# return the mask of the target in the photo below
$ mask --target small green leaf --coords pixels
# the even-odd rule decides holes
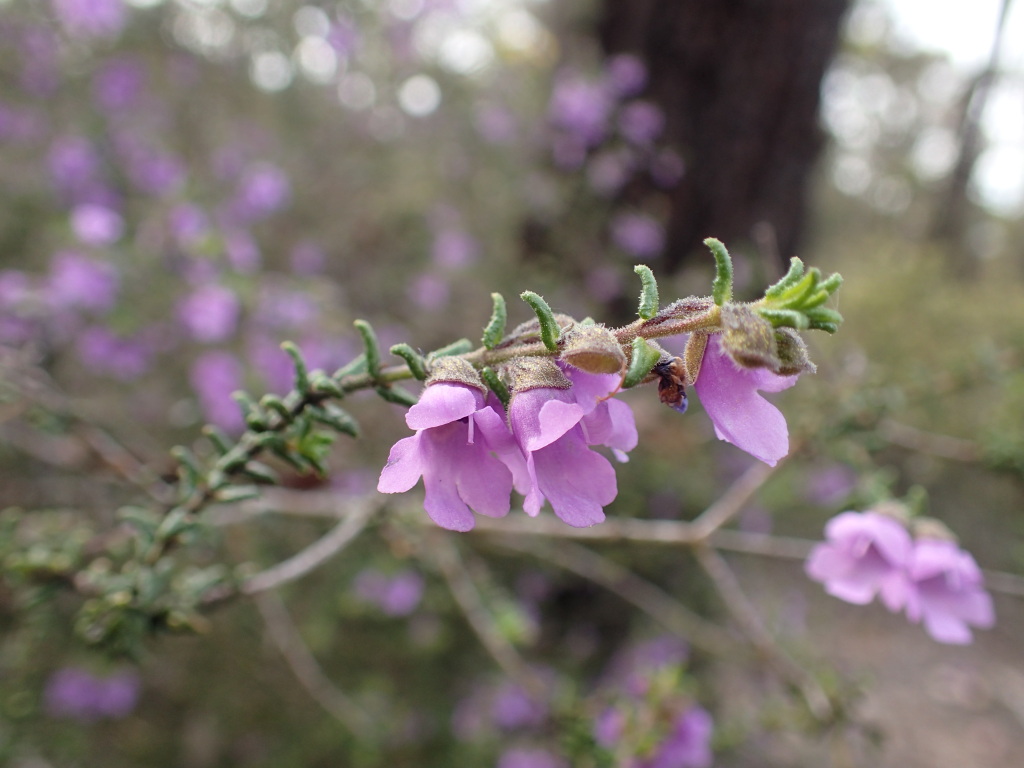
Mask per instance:
[[[787,291],[803,277],[804,271],[804,263],[797,257],[792,257],[790,261],[790,267],[786,274],[778,281],[766,290],[765,297],[773,299],[779,297]]]
[[[433,351],[428,354],[429,359],[466,354],[474,350],[474,344],[468,339],[462,338],[448,345]]]
[[[412,393],[398,385],[392,385],[388,386],[380,386],[375,388],[378,395],[383,399],[389,402],[405,406],[410,407],[418,402],[418,397]]]
[[[365,355],[367,370],[371,377],[375,379],[379,376],[381,360],[379,344],[375,333],[370,324],[366,320],[356,319],[354,324],[362,339],[365,349]]]
[[[634,271],[640,278],[642,282],[642,290],[639,303],[638,315],[641,319],[648,320],[654,318],[658,311],[660,304],[657,281],[651,269],[643,264],[634,266]]]
[[[395,355],[401,357],[407,364],[413,376],[418,380],[422,381],[427,378],[427,373],[424,358],[414,349],[408,343],[400,343],[390,347],[390,352]]]
[[[712,293],[716,305],[721,306],[726,302],[730,301],[732,297],[733,270],[731,257],[723,243],[715,238],[707,238],[703,242],[711,251],[716,261],[716,275],[712,285]]]
[[[494,349],[501,341],[504,336],[507,320],[507,312],[506,303],[503,297],[500,293],[492,293],[491,296],[493,304],[492,314],[489,322],[485,328],[482,339],[483,346],[487,349]]]
[[[524,291],[520,296],[522,300],[528,303],[534,311],[540,324],[540,336],[545,347],[552,352],[557,350],[557,342],[560,334],[560,330],[549,305],[540,295],[532,291]]]
[[[292,360],[295,371],[295,389],[304,395],[308,394],[309,388],[309,382],[307,366],[299,349],[292,341],[285,341],[280,345],[282,350],[286,352]]]
[[[494,369],[488,366],[484,368],[480,371],[481,377],[488,387],[500,401],[503,407],[507,410],[510,400],[511,395],[508,389],[498,376]]]
[[[641,337],[636,337],[633,341],[630,363],[623,382],[623,388],[629,388],[637,385],[648,375],[661,358],[661,353],[653,348]]]

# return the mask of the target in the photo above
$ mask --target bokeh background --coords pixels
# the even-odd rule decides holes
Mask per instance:
[[[700,242],[715,235],[734,253],[739,298],[756,298],[793,255],[846,278],[837,306],[847,320],[835,338],[808,338],[819,372],[774,398],[788,416],[794,453],[732,526],[750,551],[726,556],[778,644],[845,703],[837,721],[815,725],[762,663],[690,648],[681,685],[715,717],[715,765],[1003,766],[1024,764],[1024,671],[1020,649],[1024,455],[1024,248],[1024,12],[1007,0],[956,9],[914,2],[615,0],[2,0],[0,17],[0,506],[21,521],[4,528],[5,568],[30,551],[33,532],[113,527],[117,508],[139,497],[137,482],[173,471],[170,446],[195,443],[205,421],[236,434],[245,425],[231,392],[287,392],[293,369],[279,342],[294,339],[313,367],[335,370],[361,351],[352,320],[370,319],[385,346],[403,340],[424,351],[481,332],[494,292],[539,291],[557,311],[619,324],[635,313],[637,262],[654,268],[664,298],[708,293],[714,265]],[[546,718],[547,705],[521,703],[477,639],[429,555],[438,535],[397,512],[375,524],[351,548],[268,603],[239,602],[211,612],[201,635],[154,637],[134,660],[109,656],[74,634],[77,600],[58,585],[0,587],[0,758],[6,766],[558,766],[573,730]],[[803,576],[794,541],[817,539],[830,515],[905,494],[926,504],[992,574],[999,624],[966,648],[941,647],[897,616],[832,601]],[[499,540],[468,534],[457,543],[499,631],[567,697],[586,697],[629,648],[662,635],[664,627],[605,588],[560,566],[557,551],[501,548]],[[354,407],[366,436],[337,442],[326,478],[292,474],[256,513],[221,518],[222,534],[198,559],[270,566],[328,530],[322,500],[370,500],[390,443],[406,433],[400,408],[365,397]],[[718,440],[696,402],[680,417],[643,391],[629,394],[642,433],[609,516],[691,520],[753,462]],[[607,543],[591,549],[654,584],[711,621],[730,625],[717,595],[684,549]],[[354,728],[337,696],[371,714],[372,724]]]

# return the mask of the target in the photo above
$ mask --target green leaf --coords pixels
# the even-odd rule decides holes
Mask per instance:
[[[414,377],[418,380],[422,381],[427,378],[427,373],[424,358],[414,349],[408,343],[400,343],[390,347],[390,352],[395,355],[400,357],[405,361]]]
[[[491,296],[493,304],[492,315],[487,325],[484,330],[482,341],[483,346],[487,349],[494,349],[501,341],[504,336],[507,320],[507,312],[506,303],[503,296],[499,293],[492,293]]]
[[[648,375],[661,358],[661,353],[653,348],[641,336],[633,339],[631,359],[623,384],[624,388],[629,388],[637,385]]]
[[[354,324],[362,339],[365,349],[365,355],[367,371],[375,380],[378,377],[380,369],[381,360],[379,344],[376,335],[369,322],[361,319],[356,319]]]
[[[642,284],[642,289],[639,302],[638,315],[641,319],[648,320],[656,316],[660,306],[660,302],[657,282],[651,269],[643,264],[634,266],[634,272],[640,277]]]
[[[712,285],[712,293],[716,305],[721,306],[732,299],[733,270],[731,257],[723,243],[715,238],[707,238],[703,242],[711,251],[716,261],[716,275]]]
[[[538,294],[531,291],[524,291],[520,296],[522,300],[528,303],[534,311],[539,321],[541,339],[545,347],[552,352],[557,350],[557,342],[560,335],[560,331],[549,304]]]

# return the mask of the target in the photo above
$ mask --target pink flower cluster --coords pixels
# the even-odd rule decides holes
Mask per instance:
[[[877,596],[890,611],[905,611],[907,618],[914,623],[922,622],[933,639],[943,643],[966,644],[973,640],[971,627],[990,628],[995,623],[992,599],[984,588],[983,576],[973,557],[951,540],[931,537],[913,539],[904,524],[894,517],[871,511],[860,513],[849,511],[829,520],[825,530],[827,540],[814,548],[804,567],[810,578],[822,582],[829,594],[854,604],[867,604]]]
[[[619,374],[589,374],[559,363],[569,388],[538,386],[513,393],[507,412],[495,396],[469,384],[442,380],[427,387],[418,403],[407,412],[406,423],[417,433],[394,444],[377,487],[386,494],[408,491],[423,477],[426,513],[441,527],[464,532],[474,528],[473,512],[500,518],[510,511],[510,493],[514,489],[525,496],[524,510],[535,517],[546,500],[560,519],[575,527],[591,526],[604,520],[603,508],[617,496],[616,473],[608,460],[590,448],[599,444],[610,448],[621,462],[638,441],[632,410],[624,403],[611,398],[622,383]]]

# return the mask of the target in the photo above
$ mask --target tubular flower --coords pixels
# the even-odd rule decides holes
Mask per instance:
[[[589,449],[591,445],[607,445],[620,457],[636,445],[637,437],[631,409],[623,403],[607,400],[617,389],[621,380],[617,374],[592,374],[540,360],[514,375],[515,382],[508,417],[513,434],[525,460],[525,473],[517,472],[517,490],[525,494],[524,509],[530,516],[536,516],[546,499],[558,517],[573,527],[586,527],[604,521],[603,507],[611,502],[618,493],[615,472],[608,459]]]
[[[827,541],[816,546],[812,551],[806,563],[805,569],[809,577],[824,584],[828,593],[845,601],[856,604],[868,604],[879,594],[888,610],[895,611],[904,606],[909,585],[906,576],[906,569],[912,555],[913,547],[911,537],[904,525],[892,517],[874,512],[860,513],[849,511],[834,517],[826,526],[825,532]]]
[[[712,335],[709,339],[694,387],[719,439],[729,442],[769,465],[773,466],[789,452],[788,429],[785,418],[777,408],[762,397],[758,391],[777,392],[793,386],[799,375],[781,376],[766,368],[748,368],[738,366],[722,348],[718,335]]]
[[[985,591],[982,574],[973,557],[953,541],[933,538],[924,538],[917,541],[907,570],[912,584],[906,611],[908,619],[916,623],[920,621],[932,638],[940,642],[952,644],[969,644],[973,638],[970,627],[991,628],[995,619],[991,596]]]
[[[508,513],[513,482],[511,470],[501,458],[517,450],[501,415],[486,403],[483,391],[473,385],[444,381],[431,384],[425,389],[420,401],[406,413],[406,422],[417,434],[399,441],[393,446],[378,483],[378,490],[385,493],[396,493],[410,490],[422,476],[425,489],[424,509],[435,523],[450,530],[467,531],[475,527],[472,511],[492,517],[502,517]]]

